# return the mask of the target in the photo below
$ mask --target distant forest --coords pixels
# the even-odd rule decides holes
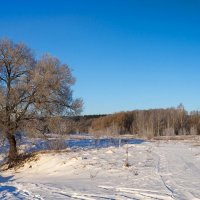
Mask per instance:
[[[99,136],[108,135],[120,135],[127,134],[136,135],[140,137],[147,137],[164,136],[187,135],[200,135],[200,112],[198,111],[187,112],[181,103],[177,108],[159,109],[141,110],[137,110],[126,112],[121,112],[108,115],[90,115],[74,117],[65,119],[65,123],[68,123],[68,132],[85,133],[89,133],[94,134]]]

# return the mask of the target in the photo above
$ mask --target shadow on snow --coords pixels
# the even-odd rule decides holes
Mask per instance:
[[[146,141],[142,140],[143,139],[130,139],[112,138],[101,138],[99,139],[83,139],[77,140],[79,139],[74,139],[66,140],[65,142],[66,146],[73,149],[80,148],[87,148],[85,149],[92,148],[99,148],[114,147],[118,147],[122,146],[126,144],[140,144]]]
[[[16,191],[16,187],[13,186],[1,185],[1,183],[6,183],[12,180],[13,176],[10,176],[4,177],[0,175],[0,193],[3,192],[8,192],[12,193]]]

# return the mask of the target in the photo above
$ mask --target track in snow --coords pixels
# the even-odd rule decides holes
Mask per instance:
[[[174,143],[173,145],[167,144],[169,148],[165,148],[165,144],[162,144],[162,146],[154,150],[157,154],[159,158],[158,167],[158,173],[159,173],[164,185],[171,193],[172,198],[176,199],[185,200],[199,200],[200,198],[200,192],[195,190],[193,186],[196,186],[196,184],[200,184],[200,165],[199,167],[196,161],[194,152],[192,152],[191,147],[185,145],[184,149],[181,143],[177,143],[177,144],[180,148],[175,147]]]
[[[49,199],[56,200],[60,199],[71,200],[142,200],[200,200],[200,160],[198,156],[198,152],[193,151],[190,144],[170,142],[166,143],[162,142],[159,146],[154,143],[149,143],[139,147],[130,148],[130,157],[135,165],[137,164],[138,176],[132,175],[131,167],[124,169],[122,166],[122,157],[124,149],[117,149],[86,152],[76,155],[85,159],[77,159],[70,163],[70,167],[65,169],[72,169],[72,173],[73,177],[83,177],[85,181],[80,184],[79,179],[72,179],[73,185],[68,179],[68,174],[65,174],[66,182],[59,182],[59,178],[53,176],[59,169],[60,165],[56,167],[52,164],[52,170],[45,168],[45,171],[40,172],[42,181],[44,176],[44,172],[50,170],[48,176],[49,180],[43,183],[38,181],[37,179],[33,180],[25,176],[31,174],[36,175],[31,170],[37,169],[37,167],[29,169],[30,171],[22,171],[25,174],[18,172],[18,176],[4,178],[0,176],[0,199],[7,200],[20,200],[24,199],[31,200],[40,200]],[[93,179],[89,178],[87,173],[93,170],[99,172]],[[111,179],[108,185],[108,179],[104,184],[104,178],[106,179],[109,174]],[[93,184],[92,190],[87,184]],[[60,159],[56,157],[56,163]],[[97,179],[102,175],[103,179]],[[81,176],[84,172],[86,176]],[[79,187],[75,186],[79,182]],[[105,175],[100,173],[104,171]],[[73,172],[79,172],[74,175]],[[65,167],[64,163],[61,167]],[[84,187],[85,182],[87,187]],[[41,171],[41,164],[39,168]]]

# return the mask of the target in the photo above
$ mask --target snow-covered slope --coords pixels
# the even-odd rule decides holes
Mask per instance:
[[[160,142],[146,142],[135,145],[128,145],[129,167],[125,167],[127,146],[85,150],[80,150],[58,153],[39,154],[39,159],[35,162],[27,163],[24,167],[14,171],[1,172],[0,179],[0,199],[78,199],[87,200],[100,199],[98,200],[113,199],[119,200],[128,199],[158,199],[163,200],[178,199],[182,200],[186,199],[191,200],[200,199],[200,146],[196,146],[191,142],[175,141],[167,142],[164,141]]]

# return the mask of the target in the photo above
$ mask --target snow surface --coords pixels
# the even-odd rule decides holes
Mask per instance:
[[[130,144],[119,147],[112,147],[96,149],[86,149],[74,150],[58,153],[39,154],[39,159],[34,162],[27,163],[24,167],[17,170],[3,171],[0,175],[0,199],[35,199],[39,200],[44,199],[72,199],[92,200],[96,199],[103,200],[110,200],[147,199],[170,200],[174,199],[187,200],[195,200],[200,199],[200,145],[194,141],[157,141],[155,142],[144,142],[140,144]],[[129,167],[125,167],[127,146],[128,148]],[[4,154],[0,154],[0,160],[4,159]]]

